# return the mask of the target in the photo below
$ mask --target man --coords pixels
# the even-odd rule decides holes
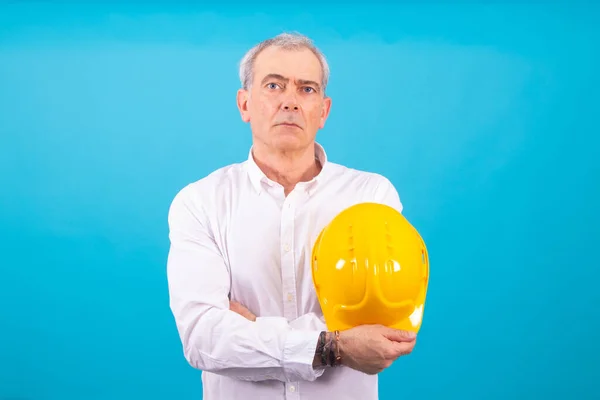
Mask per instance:
[[[253,142],[247,161],[221,168],[182,189],[175,197],[169,212],[171,246],[168,259],[168,276],[171,305],[187,361],[202,372],[204,399],[337,399],[378,400],[377,374],[399,357],[412,352],[416,339],[414,335],[381,326],[361,326],[338,333],[328,333],[312,282],[310,260],[312,245],[321,229],[339,212],[356,203],[368,201],[387,204],[401,211],[402,207],[398,194],[389,180],[380,175],[351,169],[328,161],[324,150],[315,140],[317,131],[323,128],[330,112],[331,99],[325,94],[329,72],[326,59],[308,38],[300,35],[282,34],[255,46],[243,59],[240,68],[242,86],[237,95],[237,104],[243,121],[250,124]]]

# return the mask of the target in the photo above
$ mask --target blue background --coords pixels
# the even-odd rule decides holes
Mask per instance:
[[[1,5],[0,16],[0,399],[201,399],[200,374],[186,365],[168,305],[165,266],[168,244],[166,217],[169,204],[178,189],[223,165],[246,159],[251,135],[236,111],[237,62],[253,44],[287,29],[310,35],[327,55],[331,65],[332,116],[319,138],[333,161],[387,175],[400,191],[406,215],[423,234],[431,254],[431,280],[425,319],[416,350],[381,375],[381,399],[598,399],[600,388],[592,380],[600,377],[599,310],[599,221],[597,205],[600,200],[599,123],[600,53],[599,7],[594,5],[476,6],[471,4],[382,7],[378,5],[328,6],[321,3],[278,7],[164,5],[156,2],[151,5]]]

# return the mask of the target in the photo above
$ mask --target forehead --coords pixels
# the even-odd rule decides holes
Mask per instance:
[[[254,79],[259,81],[265,76],[269,74],[278,74],[293,79],[312,80],[310,81],[321,82],[322,76],[322,72],[321,65],[318,58],[311,50],[306,48],[294,50],[289,50],[276,47],[269,47],[262,51],[256,58],[254,68]]]

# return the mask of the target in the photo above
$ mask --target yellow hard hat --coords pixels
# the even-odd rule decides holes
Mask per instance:
[[[320,233],[312,250],[312,269],[313,281],[328,329],[332,331],[348,329],[362,324],[379,324],[397,329],[418,332],[421,326],[429,277],[429,261],[425,243],[417,231],[399,211],[387,205],[375,203],[361,203],[342,210]]]

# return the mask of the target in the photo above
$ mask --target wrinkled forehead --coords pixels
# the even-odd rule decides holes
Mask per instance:
[[[263,79],[269,75],[278,75],[294,81],[312,81],[322,83],[322,67],[318,58],[311,50],[306,48],[298,49],[285,49],[277,47],[270,47],[260,52],[256,59],[254,66],[254,75],[253,80],[255,84],[260,84]]]

